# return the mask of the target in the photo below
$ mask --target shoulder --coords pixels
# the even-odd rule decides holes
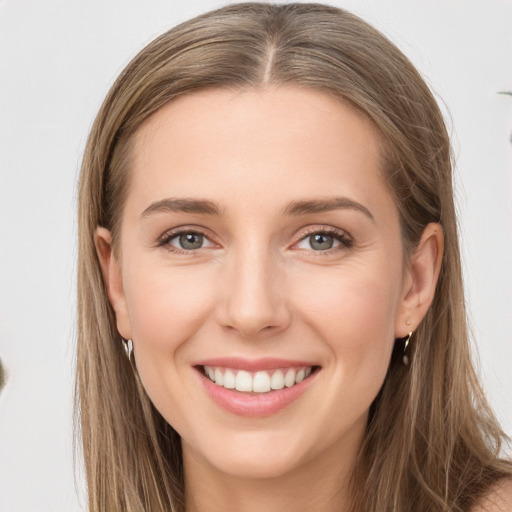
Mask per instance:
[[[480,503],[471,510],[471,512],[512,512],[512,477],[504,479],[498,484],[493,489]]]

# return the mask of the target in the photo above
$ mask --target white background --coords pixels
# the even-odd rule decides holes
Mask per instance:
[[[53,1],[0,0],[0,355],[9,373],[8,384],[0,396],[0,512],[71,512],[85,510],[82,475],[78,474],[76,491],[73,464],[72,417],[75,299],[74,277],[76,252],[75,185],[85,140],[95,114],[111,83],[129,60],[147,42],[176,23],[223,3],[214,1],[74,0]],[[464,256],[464,265],[472,325],[481,361],[481,374],[490,399],[507,432],[512,432],[512,179],[512,97],[497,95],[500,90],[512,90],[512,0],[333,1],[363,16],[393,39],[419,68],[448,107],[458,161],[456,183]]]

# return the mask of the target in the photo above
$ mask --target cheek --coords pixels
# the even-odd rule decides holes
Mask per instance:
[[[334,346],[351,350],[364,349],[366,345],[378,340],[393,338],[395,318],[399,302],[400,288],[399,273],[388,268],[386,273],[382,274],[377,270],[373,273],[367,268],[355,268],[348,265],[336,272],[330,271],[324,274],[317,274],[313,282],[314,286],[297,286],[293,293],[301,304],[300,309],[308,318],[308,322],[324,333]],[[361,341],[366,339],[367,343]]]
[[[319,275],[314,290],[306,293],[295,290],[303,303],[303,320],[314,332],[314,338],[321,340],[327,350],[324,369],[326,381],[330,383],[321,402],[317,404],[318,431],[324,433],[318,441],[319,445],[332,442],[340,436],[340,432],[349,432],[352,426],[364,424],[368,410],[378,393],[385,379],[394,342],[394,323],[400,291],[388,269],[388,279],[384,280],[378,274],[353,270],[342,276],[340,272],[337,279],[321,279]],[[321,423],[326,416],[332,419],[326,428]]]
[[[335,275],[316,276],[315,287],[311,287],[308,291],[296,289],[295,294],[302,303],[301,309],[304,321],[313,331],[316,338],[321,339],[329,354],[326,363],[334,378],[345,391],[339,397],[348,401],[347,407],[363,408],[371,403],[381,386],[386,374],[394,342],[395,319],[397,312],[401,290],[399,269],[388,268],[383,275],[377,267],[375,272],[369,272],[369,266],[362,268],[350,268],[346,266]]]
[[[154,267],[141,264],[134,267],[125,288],[132,327],[135,357],[139,376],[144,388],[152,402],[171,425],[181,432],[184,428],[183,424],[190,415],[187,411],[186,404],[194,403],[195,399],[188,387],[182,385],[186,380],[189,366],[183,363],[191,340],[210,315],[215,287],[208,285],[212,281],[203,273],[184,268],[163,268],[159,270]]]
[[[192,272],[186,268],[164,268],[160,270],[155,269],[147,272],[134,271],[130,280],[125,287],[133,335],[135,343],[141,345],[141,349],[174,352],[182,340],[186,340],[197,328],[211,306],[214,287],[208,284],[212,281],[200,272]],[[140,269],[151,267],[140,265]]]

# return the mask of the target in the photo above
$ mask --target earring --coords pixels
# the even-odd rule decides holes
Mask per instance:
[[[127,356],[131,364],[132,363],[133,364],[132,358],[133,352],[133,343],[131,339],[129,340],[125,340],[123,337],[122,339],[123,345]]]
[[[407,337],[405,338],[404,343],[403,355],[402,360],[404,365],[407,366],[409,365],[409,359],[406,353],[411,337],[413,333],[411,332],[409,332]]]

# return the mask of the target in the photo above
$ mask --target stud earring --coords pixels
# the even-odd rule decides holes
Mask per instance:
[[[407,337],[405,338],[404,343],[404,347],[402,360],[404,365],[407,366],[409,366],[409,359],[407,353],[406,355],[407,348],[409,344],[411,337],[413,333],[411,332],[409,332]]]

